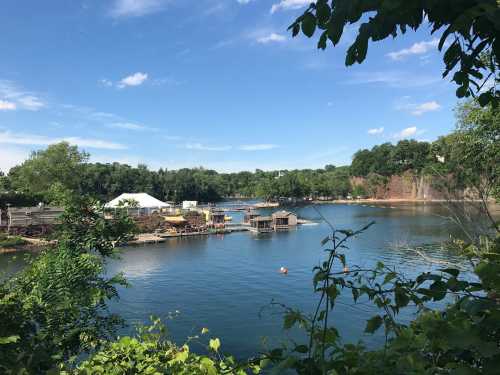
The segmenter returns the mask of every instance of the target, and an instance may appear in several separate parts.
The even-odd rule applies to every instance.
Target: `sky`
[[[348,165],[357,150],[407,138],[430,141],[454,129],[455,86],[442,78],[442,57],[437,48],[437,35],[431,35],[427,24],[400,37],[369,44],[368,57],[363,64],[349,67],[344,64],[346,50],[355,37],[358,25],[348,26],[339,45],[323,51],[316,48],[317,35],[312,40],[304,36],[292,38],[287,28],[309,3],[303,0],[3,0],[0,15],[0,170],[5,171],[24,160],[32,150],[43,149],[49,144],[65,140],[90,153],[91,161],[145,164],[152,169],[175,169],[201,166],[224,172],[261,169],[266,170],[305,168],[320,168],[327,164]]]

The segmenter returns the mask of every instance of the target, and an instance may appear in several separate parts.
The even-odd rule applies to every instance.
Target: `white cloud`
[[[135,131],[154,131],[158,130],[158,129],[145,126],[141,124],[139,124],[128,122],[117,122],[115,123],[107,124],[108,127]]]
[[[271,150],[279,147],[278,145],[272,144],[251,144],[247,145],[243,145],[238,147],[239,150],[246,151],[256,151]]]
[[[179,136],[167,135],[162,137],[164,138],[164,139],[168,141],[179,141],[183,139],[183,137]]]
[[[282,42],[286,41],[286,37],[280,34],[274,33],[273,33],[268,34],[268,35],[257,38],[256,42],[263,44],[267,44],[273,42]]]
[[[10,81],[4,80],[0,80],[0,96],[4,98],[2,102],[14,103],[16,109],[21,109],[33,111],[37,111],[46,106],[46,105],[38,96],[31,92],[20,89],[17,85]]]
[[[345,83],[352,84],[384,84],[389,86],[398,88],[417,87],[423,87],[442,82],[442,78],[438,75],[434,76],[428,76],[420,75],[416,80],[414,75],[406,72],[390,71],[378,71],[374,72],[359,72],[352,74],[352,78]]]
[[[185,148],[190,150],[209,151],[227,151],[232,149],[232,146],[210,146],[204,145],[200,143],[189,143],[185,145]]]
[[[29,145],[47,146],[48,145],[65,141],[71,144],[81,147],[86,147],[100,149],[118,150],[128,148],[121,144],[97,139],[74,137],[68,137],[52,138],[44,136],[19,133],[14,133],[7,131],[2,131],[0,134],[0,144]]]
[[[110,13],[112,17],[116,18],[125,17],[137,17],[142,16],[153,13],[163,10],[166,5],[167,1],[165,0],[115,0],[112,8]]]
[[[42,102],[38,97],[30,95],[26,96],[23,96],[19,98],[18,97],[18,102],[21,107],[28,110],[33,111],[37,111],[42,108],[45,107],[45,103]]]
[[[421,55],[427,53],[429,50],[437,48],[440,41],[436,38],[429,41],[424,41],[413,44],[411,47],[394,52],[388,53],[387,56],[394,60],[401,60],[408,56],[413,55]]]
[[[0,101],[0,110],[4,110],[2,111],[9,110],[15,110],[16,108],[16,104],[12,102],[1,100]]]
[[[98,81],[99,84],[106,87],[111,87],[113,86],[113,82],[111,80],[104,78]]]
[[[441,109],[441,105],[436,101],[432,101],[426,102],[419,104],[412,102],[410,96],[404,96],[397,101],[395,107],[396,110],[404,111],[408,112],[413,115],[417,116],[421,116],[423,114],[427,112],[437,111],[437,110]]]
[[[297,9],[304,7],[309,5],[314,0],[281,0],[280,2],[272,5],[270,13],[274,13],[280,10]]]
[[[378,128],[373,128],[368,130],[368,134],[372,135],[376,135],[381,134],[384,132],[384,127],[380,127]]]
[[[435,111],[440,109],[442,107],[435,101],[429,101],[431,102],[426,102],[416,106],[414,110],[411,113],[414,115],[419,116],[427,112]]]
[[[236,1],[240,4],[247,4],[253,0],[238,0]]]
[[[393,138],[396,139],[403,139],[412,137],[425,133],[425,130],[418,129],[415,125],[410,127],[406,128],[397,133],[393,134]]]
[[[130,86],[138,86],[144,83],[148,78],[148,73],[137,72],[122,79],[121,79],[117,86],[120,88],[124,88]]]

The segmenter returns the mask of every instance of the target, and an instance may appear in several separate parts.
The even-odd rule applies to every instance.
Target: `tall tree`
[[[80,189],[80,183],[82,179],[83,165],[88,159],[89,155],[86,153],[78,150],[77,146],[71,146],[66,141],[48,146],[46,150],[36,151],[31,154],[30,158],[22,164],[11,169],[9,173],[12,188],[17,191],[30,194],[43,194],[49,201],[62,190],[73,192],[78,192]]]

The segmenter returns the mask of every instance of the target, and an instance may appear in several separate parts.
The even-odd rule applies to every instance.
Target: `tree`
[[[28,160],[22,164],[11,169],[9,175],[12,189],[21,192],[29,194],[41,194],[49,201],[60,196],[60,191],[65,190],[74,193],[79,193],[82,179],[84,164],[88,159],[89,155],[87,153],[79,151],[76,146],[71,146],[66,142],[60,143],[48,146],[46,150],[38,151],[33,152]]]
[[[456,93],[459,98],[479,95],[479,103],[483,106],[491,103],[496,107],[500,99],[500,92],[496,87],[500,78],[500,8],[498,0],[330,0],[315,0],[303,14],[294,21],[290,27],[293,37],[301,32],[308,37],[312,37],[318,28],[320,33],[318,48],[325,49],[329,40],[335,46],[340,42],[344,29],[347,25],[361,23],[355,41],[348,49],[345,64],[348,66],[365,61],[369,40],[378,41],[403,34],[409,29],[415,30],[422,26],[429,25],[431,33],[442,32],[438,47],[440,51],[445,50],[443,57],[444,67],[443,78],[453,72],[453,81],[459,86]]]
[[[93,200],[83,197],[68,203],[57,233],[57,244],[46,249],[37,257],[31,260],[23,271],[9,279],[0,281],[0,373],[31,374],[45,373],[50,370],[54,371],[59,363],[71,360],[98,347],[103,339],[114,337],[117,327],[123,323],[122,318],[108,312],[107,301],[118,297],[116,285],[125,285],[125,280],[120,274],[109,278],[105,272],[106,259],[115,253],[115,246],[126,240],[130,239],[135,227],[132,220],[120,212],[111,220],[104,219],[103,207]]]
[[[8,177],[1,171],[0,172],[0,193],[7,192],[10,188],[10,181]]]

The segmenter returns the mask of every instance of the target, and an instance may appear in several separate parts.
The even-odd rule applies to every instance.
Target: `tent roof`
[[[133,200],[137,202],[139,208],[150,208],[167,207],[171,207],[171,205],[167,203],[161,201],[153,197],[146,193],[124,193],[119,196],[106,204],[105,207],[110,208],[118,207],[120,202],[124,200]]]

